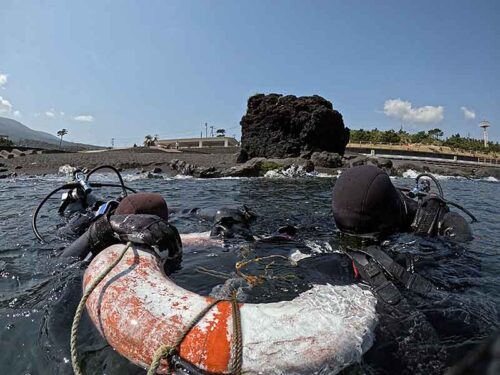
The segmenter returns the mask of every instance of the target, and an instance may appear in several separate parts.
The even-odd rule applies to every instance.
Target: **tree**
[[[434,139],[438,139],[444,135],[443,131],[441,129],[435,128],[436,129],[429,130],[428,133],[429,136]]]
[[[59,148],[61,148],[62,144],[63,137],[68,134],[68,130],[63,128],[62,130],[61,128],[61,130],[57,132],[57,136],[61,137],[60,138],[60,143]]]
[[[224,129],[217,129],[216,132],[216,137],[225,137],[226,130]]]
[[[9,147],[13,146],[15,144],[12,141],[7,138],[0,136],[0,146]]]
[[[400,135],[393,130],[389,130],[384,132],[381,134],[381,141],[387,143],[399,143],[401,140]]]
[[[149,147],[154,145],[155,143],[154,139],[150,134],[146,135],[143,143],[145,147]]]
[[[420,131],[418,132],[410,135],[412,144],[413,143],[424,143],[424,142],[428,137],[428,136],[425,131]]]

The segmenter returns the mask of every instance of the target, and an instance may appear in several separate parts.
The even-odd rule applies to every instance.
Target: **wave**
[[[293,164],[289,168],[283,169],[279,169],[271,170],[265,173],[264,178],[280,179],[287,178],[307,177],[308,178],[330,178],[338,176],[340,173],[340,171],[335,175],[324,173],[320,173],[316,171],[307,172],[302,165],[300,166]]]
[[[499,182],[499,180],[493,176],[476,178],[474,177],[469,178],[461,176],[456,176],[442,175],[434,173],[429,173],[432,174],[436,179],[441,180],[470,180],[490,182]],[[409,169],[405,172],[403,172],[402,177],[404,178],[408,178],[415,179],[422,172],[418,172],[412,169]]]

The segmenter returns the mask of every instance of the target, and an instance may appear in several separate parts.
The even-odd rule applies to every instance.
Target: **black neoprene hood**
[[[383,170],[371,165],[352,167],[343,172],[336,182],[333,189],[332,204],[333,215],[338,229],[343,232],[354,234],[386,234],[394,231],[403,226],[404,214],[405,210],[399,193],[392,183],[388,175]]]

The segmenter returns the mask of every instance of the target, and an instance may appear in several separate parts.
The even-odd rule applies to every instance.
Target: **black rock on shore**
[[[310,96],[298,97],[291,95],[284,96],[279,94],[259,94],[248,98],[247,111],[240,123],[242,127],[242,136],[241,140],[242,148],[249,158],[258,157],[279,158],[300,156],[304,152],[324,151],[333,152],[343,155],[349,139],[349,129],[344,126],[342,115],[337,111],[333,109],[332,103],[319,96]]]

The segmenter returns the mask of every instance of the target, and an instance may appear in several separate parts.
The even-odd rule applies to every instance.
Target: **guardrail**
[[[500,159],[490,158],[478,158],[478,162],[480,163],[484,163],[496,165],[500,165]]]
[[[445,150],[443,150],[443,146],[422,144],[381,142],[359,141],[354,142],[349,142],[346,148],[370,148],[370,146],[378,150],[384,146],[395,146],[400,148],[399,151],[408,152],[416,152],[437,155],[448,158],[461,158],[465,157],[469,160],[474,160],[477,158],[479,162],[485,162],[491,164],[500,164],[500,158],[495,154],[491,156],[478,155],[475,151],[466,151],[461,149],[457,149],[447,146]],[[386,149],[393,151],[398,149]]]

